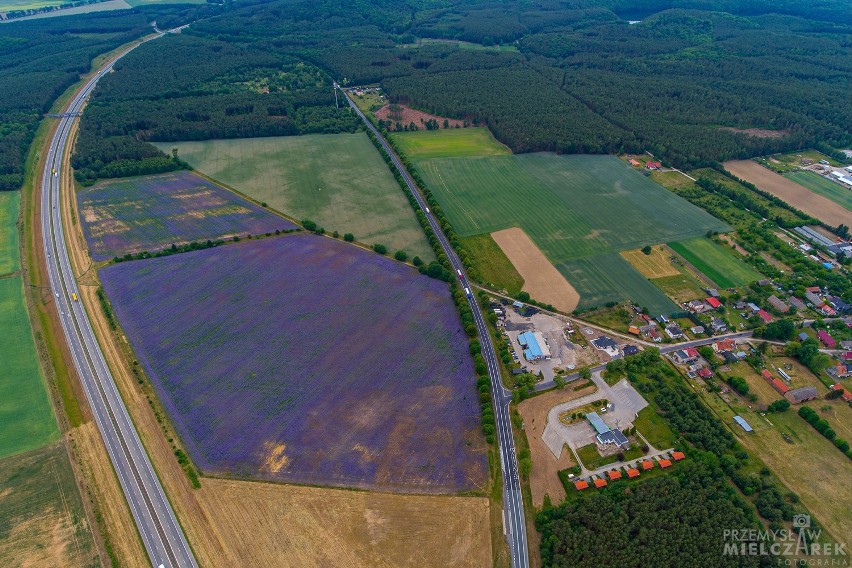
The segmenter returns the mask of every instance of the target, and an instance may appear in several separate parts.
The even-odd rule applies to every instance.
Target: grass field
[[[462,238],[462,247],[470,253],[479,281],[498,290],[505,289],[509,295],[517,295],[523,288],[524,280],[500,248],[489,234],[485,234]]]
[[[0,278],[0,329],[4,335],[0,345],[0,425],[0,458],[35,448],[58,438],[58,429],[40,370],[26,310],[23,301],[23,289],[20,276]]]
[[[18,216],[20,196],[20,192],[0,192],[0,277],[17,271],[19,267],[18,254],[18,235],[16,225]]]
[[[762,276],[742,261],[738,259],[721,246],[706,238],[700,237],[677,242],[670,243],[670,247],[687,261],[703,273],[720,287],[727,288],[744,285],[762,278]]]
[[[157,144],[167,153],[174,147],[179,148],[179,156],[201,172],[224,183],[273,208],[299,219],[311,219],[329,231],[354,234],[357,240],[370,244],[382,243],[391,251],[404,250],[411,256],[417,255],[428,262],[434,255],[408,201],[384,162],[364,133],[351,134],[319,135],[170,143]]]
[[[799,171],[785,174],[784,177],[791,180],[815,193],[831,200],[848,210],[852,211],[852,191],[817,174],[807,171]]]
[[[495,139],[487,128],[465,128],[461,129],[443,129],[439,130],[393,133],[392,138],[396,146],[411,160],[419,160],[439,158],[454,158],[463,157],[507,155],[511,154],[510,150]]]
[[[0,12],[4,12],[18,10],[24,10],[37,9],[61,4],[62,3],[55,0],[0,0]]]
[[[682,273],[678,273],[677,275],[651,279],[651,282],[670,298],[676,302],[681,303],[706,296],[704,292],[697,281],[691,277]]]
[[[67,453],[62,446],[53,445],[0,460],[0,564],[11,567],[60,566],[91,567],[102,566],[99,562]]]
[[[628,300],[646,308],[653,314],[670,313],[677,310],[677,306],[660,290],[644,277],[617,253],[612,253],[575,259],[556,264],[557,269],[563,274],[580,294],[579,310],[583,310],[604,304],[610,301],[622,302]]]
[[[1,21],[4,23],[9,23],[21,21],[66,16],[70,16],[88,13],[130,9],[132,6],[124,0],[110,0],[93,4],[67,8],[39,13],[19,18]],[[49,2],[46,6],[58,5],[58,2]]]

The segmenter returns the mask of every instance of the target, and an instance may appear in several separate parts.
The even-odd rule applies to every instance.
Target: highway
[[[66,340],[95,419],[151,563],[156,568],[170,568],[197,567],[197,563],[125,407],[96,338],[83,304],[79,300],[80,294],[75,280],[66,246],[60,209],[61,172],[72,126],[99,79],[111,70],[114,62],[140,44],[136,44],[101,68],[85,85],[68,105],[50,142],[41,185],[41,229],[50,285]],[[163,37],[161,32],[147,40]]]
[[[498,360],[492,338],[479,305],[474,294],[469,291],[467,298],[475,319],[481,346],[481,353],[488,367],[495,413],[496,427],[503,480],[503,500],[504,528],[510,550],[512,568],[525,568],[529,566],[528,548],[524,509],[509,410],[512,393],[503,387]],[[381,134],[354,103],[345,90],[341,89],[350,105],[381,143],[425,215],[463,289],[471,291],[463,264],[450,244],[437,221],[431,213],[426,202],[393,150]]]

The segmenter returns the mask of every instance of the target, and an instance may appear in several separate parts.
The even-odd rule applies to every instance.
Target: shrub
[[[355,238],[353,234],[351,233],[345,233],[343,237],[346,242],[353,242]]]

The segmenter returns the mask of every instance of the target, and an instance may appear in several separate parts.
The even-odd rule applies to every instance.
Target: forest
[[[823,0],[808,8],[792,1],[729,2],[644,0],[635,4],[619,0],[474,2],[469,0],[276,0],[264,3],[249,1],[227,5],[225,14],[199,20],[177,37],[149,44],[127,58],[96,92],[90,115],[84,122],[76,163],[86,180],[106,174],[107,162],[160,158],[145,141],[350,131],[356,123],[332,106],[331,79],[347,84],[381,83],[393,101],[436,114],[486,125],[515,152],[607,153],[648,151],[676,167],[696,167],[726,160],[824,144],[836,149],[852,145],[852,108],[847,104],[852,64],[848,35],[852,28],[848,11],[840,0]]]

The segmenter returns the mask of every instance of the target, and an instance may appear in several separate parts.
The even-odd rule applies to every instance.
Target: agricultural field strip
[[[73,125],[85,102],[100,78],[111,70],[116,61],[142,43],[161,37],[164,33],[157,33],[133,45],[102,66],[77,93],[65,108],[69,114],[60,119],[47,151],[41,186],[41,229],[51,290],[55,292],[59,306],[63,330],[96,421],[151,561],[155,566],[168,561],[169,565],[193,568],[197,565],[130,418],[105,361],[85,310],[81,303],[70,298],[77,289],[63,232],[62,215],[58,209],[61,174]]]
[[[852,212],[852,190],[812,172],[803,171],[784,174],[784,177],[798,184],[815,193],[831,200]]]
[[[669,243],[670,247],[698,270],[704,274],[719,286],[725,288],[744,285],[757,280],[763,277],[749,266],[734,256],[719,245],[703,236],[678,242]]]
[[[513,568],[527,568],[529,564],[529,554],[524,506],[520,483],[517,459],[509,410],[510,394],[502,384],[500,367],[486,322],[476,299],[468,295],[468,304],[473,314],[479,336],[489,340],[481,342],[482,352],[488,369],[497,427],[498,448],[500,455],[503,484],[503,495],[504,533],[507,537],[510,551],[510,563]],[[425,199],[393,150],[382,134],[363,113],[349,96],[346,100],[380,142],[384,150],[391,158],[393,165],[402,177],[421,210],[428,211]],[[468,283],[464,266],[452,247],[438,222],[432,214],[426,213],[426,217],[437,239],[453,270],[461,275],[460,282],[464,284]]]

